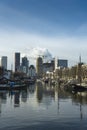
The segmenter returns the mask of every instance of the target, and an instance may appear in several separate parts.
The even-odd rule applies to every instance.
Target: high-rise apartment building
[[[5,69],[7,70],[7,56],[2,56],[1,59],[1,66]]]
[[[20,71],[20,54],[21,53],[17,52],[15,54],[15,71]]]
[[[28,76],[29,75],[31,77],[35,77],[36,75],[36,70],[34,66],[35,65],[30,65],[29,70]]]
[[[42,77],[43,73],[43,61],[41,57],[38,57],[36,61],[36,72],[38,77]]]
[[[25,67],[25,73],[28,73],[29,62],[27,58],[28,57],[23,57],[22,60],[22,69],[23,71]]]

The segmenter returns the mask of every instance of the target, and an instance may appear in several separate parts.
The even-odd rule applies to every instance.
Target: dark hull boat
[[[4,85],[0,85],[0,90],[16,90],[25,89],[26,87],[26,85],[25,84],[17,85],[17,84],[12,86],[5,84]]]
[[[87,91],[87,86],[85,86],[74,84],[68,84],[64,86],[64,89],[68,91],[75,92],[80,92]]]
[[[72,84],[72,90],[78,92],[87,91],[87,87],[85,86],[80,85]]]

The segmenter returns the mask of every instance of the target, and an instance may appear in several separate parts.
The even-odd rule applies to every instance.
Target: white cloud
[[[24,55],[28,56],[30,58],[37,59],[35,58],[42,57],[44,62],[47,62],[51,60],[52,59],[52,55],[51,54],[48,50],[49,49],[38,47],[33,47],[35,48],[27,49],[27,51]]]

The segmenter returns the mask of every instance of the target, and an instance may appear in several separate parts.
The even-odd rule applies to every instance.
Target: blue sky
[[[14,59],[14,52],[17,51],[24,53],[26,49],[34,48],[36,47],[47,48],[53,56],[57,56],[60,58],[64,58],[69,60],[69,64],[74,64],[78,62],[78,58],[81,53],[83,62],[87,63],[87,34],[87,1],[85,0],[0,0],[0,56],[5,55],[7,55],[9,60],[9,64],[12,64]]]

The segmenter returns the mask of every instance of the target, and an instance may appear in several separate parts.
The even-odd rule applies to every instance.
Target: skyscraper
[[[5,69],[7,70],[7,56],[2,56],[1,59],[1,66]]]
[[[26,69],[25,73],[28,73],[29,62],[27,58],[28,57],[23,57],[22,60],[22,69],[25,68]]]
[[[43,71],[43,62],[41,57],[38,57],[36,61],[36,72],[38,77],[42,77]]]
[[[15,54],[15,71],[19,71],[20,69],[20,54],[21,53],[17,52]]]

